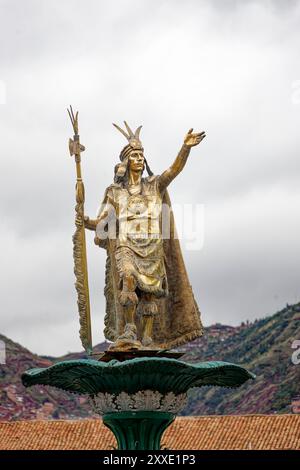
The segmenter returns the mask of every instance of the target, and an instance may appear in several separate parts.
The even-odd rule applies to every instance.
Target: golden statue
[[[202,328],[199,311],[188,278],[175,228],[170,199],[166,188],[184,168],[192,147],[198,145],[205,136],[204,132],[194,134],[192,129],[186,134],[183,145],[172,165],[160,175],[153,175],[149,167],[140,138],[141,125],[134,133],[125,121],[125,130],[114,124],[129,142],[120,153],[121,162],[115,166],[114,182],[106,189],[103,201],[95,219],[91,219],[83,214],[84,192],[80,167],[80,153],[85,148],[79,143],[78,126],[78,112],[75,117],[71,108],[70,115],[74,130],[74,140],[70,140],[70,154],[74,154],[77,168],[76,211],[76,231],[73,239],[74,245],[75,272],[77,280],[78,302],[81,324],[81,337],[84,347],[91,352],[91,342],[90,319],[84,228],[95,231],[95,243],[107,251],[105,283],[106,310],[104,335],[107,339],[113,342],[109,349],[113,351],[124,351],[146,349],[154,350],[172,348],[201,336]],[[145,169],[149,172],[147,177],[142,176]]]

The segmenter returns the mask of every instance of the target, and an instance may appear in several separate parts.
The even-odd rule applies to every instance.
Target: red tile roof
[[[162,439],[162,447],[170,449],[199,449],[235,450],[242,449],[300,449],[300,415],[246,415],[223,416],[180,417],[168,428]],[[0,450],[32,449],[37,450],[63,450],[84,449],[91,450],[112,449],[117,446],[114,436],[103,424],[101,418],[91,420],[68,420],[0,422]]]

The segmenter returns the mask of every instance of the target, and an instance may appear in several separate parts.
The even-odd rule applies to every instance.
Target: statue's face
[[[129,166],[130,170],[135,171],[143,171],[144,167],[144,158],[143,151],[141,150],[136,150],[132,152],[131,153],[129,157]]]

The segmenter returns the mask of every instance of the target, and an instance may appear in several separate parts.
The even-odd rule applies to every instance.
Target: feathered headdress
[[[125,175],[127,167],[129,155],[134,150],[139,150],[144,151],[143,147],[139,137],[142,126],[139,126],[134,133],[130,128],[126,121],[124,122],[127,132],[125,131],[116,124],[113,123],[114,127],[116,127],[125,137],[129,143],[122,150],[120,154],[120,159],[122,163],[118,164],[115,171],[116,177],[122,177]],[[146,160],[144,156],[145,164],[148,174],[151,175],[153,174],[150,169]]]

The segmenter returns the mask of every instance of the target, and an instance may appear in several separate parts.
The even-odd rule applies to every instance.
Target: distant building
[[[39,420],[52,419],[52,414],[54,410],[54,406],[53,403],[47,402],[45,402],[40,409],[37,410],[36,415],[36,419]]]
[[[292,399],[291,406],[292,413],[296,414],[300,414],[300,394]]]

